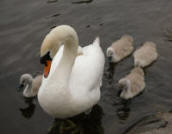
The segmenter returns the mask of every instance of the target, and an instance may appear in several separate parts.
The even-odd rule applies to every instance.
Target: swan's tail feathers
[[[100,46],[100,38],[98,37],[96,37],[93,43],[93,45],[97,45]]]

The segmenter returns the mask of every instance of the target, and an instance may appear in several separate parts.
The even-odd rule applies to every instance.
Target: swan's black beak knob
[[[52,58],[50,56],[50,52],[47,52],[46,55],[45,55],[41,57],[40,58],[40,63],[46,65],[48,60],[52,61]]]

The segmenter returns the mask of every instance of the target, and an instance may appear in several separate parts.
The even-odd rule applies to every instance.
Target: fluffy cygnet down
[[[149,65],[158,58],[158,52],[157,54],[156,44],[152,42],[148,41],[149,42],[145,42],[142,47],[141,47],[135,51],[133,55],[134,55],[134,62],[135,66],[145,67]]]
[[[145,87],[144,73],[142,68],[138,67],[135,67],[135,68],[131,70],[130,74],[129,74],[123,78],[119,80],[118,84],[119,84],[120,89],[122,90],[120,96],[121,98],[126,99],[130,99],[134,97],[143,91]]]
[[[33,78],[32,75],[28,74],[23,74],[20,78],[20,83],[19,81],[20,86],[19,87],[19,91],[23,91],[23,96],[26,97],[33,97],[37,95],[39,89],[42,82],[42,76],[43,78],[42,74],[40,74]]]
[[[123,36],[118,40],[112,43],[113,44],[109,47],[108,48],[106,54],[108,58],[110,61],[111,62],[117,63],[118,62],[126,57],[132,53],[134,49],[133,44],[133,37],[129,35],[125,35]]]

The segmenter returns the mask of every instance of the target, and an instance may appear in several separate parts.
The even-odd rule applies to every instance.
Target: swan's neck
[[[74,62],[75,62],[75,59],[77,55],[78,43],[78,39],[76,38],[70,38],[64,42],[64,49],[62,58],[54,73],[54,75],[52,77],[54,76],[60,87],[61,86],[67,88],[68,82],[70,78],[70,76]]]

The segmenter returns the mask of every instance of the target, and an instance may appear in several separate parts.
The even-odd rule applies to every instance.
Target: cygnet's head
[[[33,78],[32,77],[30,74],[23,74],[20,78],[19,84],[19,88],[18,91],[23,91],[26,87],[27,86],[31,86]]]
[[[121,91],[120,96],[121,98],[126,99],[130,99],[132,97],[131,88],[131,84],[130,80],[126,79],[121,79],[119,82],[119,87]]]
[[[124,79],[119,80],[118,85],[120,90],[129,90],[131,86],[131,84],[130,80],[124,78]]]
[[[109,47],[106,52],[107,57],[109,62],[112,62],[113,60],[114,55],[114,51],[112,47]]]

